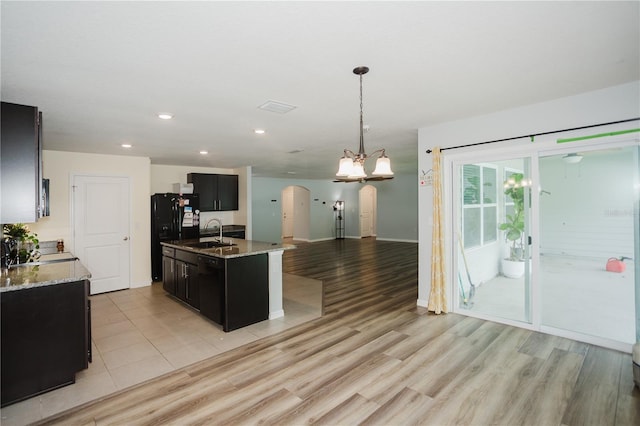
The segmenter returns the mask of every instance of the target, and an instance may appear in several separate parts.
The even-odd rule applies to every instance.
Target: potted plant
[[[523,173],[514,173],[505,183],[505,189],[504,194],[513,201],[513,214],[506,214],[506,222],[499,224],[499,229],[505,232],[505,237],[509,244],[509,257],[502,260],[502,271],[504,275],[510,278],[520,278],[524,273],[525,268],[524,245],[524,232],[525,228],[524,217],[524,187],[526,184],[523,180]]]
[[[7,224],[3,225],[3,237],[5,241],[10,249],[10,254],[11,263],[21,263],[32,262],[36,260],[40,257],[39,248],[39,240],[36,233],[31,233],[27,225],[20,223],[15,224]]]

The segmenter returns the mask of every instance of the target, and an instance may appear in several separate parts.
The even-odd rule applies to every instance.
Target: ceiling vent
[[[287,113],[298,107],[292,105],[272,100],[268,100],[268,101],[258,107],[260,109],[276,113],[283,114]]]
[[[291,154],[296,154],[302,152],[302,150],[296,149],[293,150],[286,153]]]

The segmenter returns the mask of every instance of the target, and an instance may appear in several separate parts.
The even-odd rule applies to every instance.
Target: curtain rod
[[[533,137],[539,136],[570,131],[579,130],[608,125],[623,123],[640,120],[640,117],[610,122],[565,129],[538,133],[525,135],[521,136],[474,143],[466,145],[462,145],[450,147],[440,148],[441,151],[452,149],[462,148],[507,141],[525,138],[529,137],[533,143]],[[433,151],[429,149],[425,152],[429,154]]]

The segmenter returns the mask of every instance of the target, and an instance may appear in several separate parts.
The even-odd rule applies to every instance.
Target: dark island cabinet
[[[187,176],[187,182],[193,184],[194,189],[194,193],[199,194],[200,206],[200,211],[227,211],[238,210],[238,175],[213,174],[195,173],[189,173]]]
[[[162,267],[163,289],[170,294],[176,296],[176,269],[175,250],[167,247],[163,247],[162,250],[163,257],[162,260]]]
[[[41,115],[37,107],[1,102],[0,172],[1,190],[3,201],[0,207],[0,223],[34,223],[44,214],[42,199],[42,168],[41,149],[42,128]]]
[[[198,310],[200,306],[200,302],[198,280],[198,272],[197,265],[195,264],[177,260],[176,263],[177,272],[176,285],[176,296]]]
[[[220,257],[194,253],[192,251],[163,247],[163,265],[165,265],[163,287],[167,292],[198,310],[204,316],[221,325],[224,331],[230,331],[268,319],[269,315],[269,275],[268,254],[264,253],[235,257]],[[173,280],[174,284],[167,285],[168,280]]]
[[[91,358],[91,350],[89,280],[55,284],[4,292],[0,296],[1,310],[1,405],[5,406],[75,382],[76,373],[87,368]]]
[[[200,290],[198,282],[198,259],[196,254],[167,247],[163,247],[163,289],[172,295],[195,308],[199,310],[200,302]]]

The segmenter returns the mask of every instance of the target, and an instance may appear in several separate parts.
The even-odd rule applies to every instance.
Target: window
[[[465,248],[478,247],[497,241],[497,170],[493,166],[474,164],[467,164],[462,167],[462,193],[463,204],[462,215],[463,239]]]
[[[513,199],[509,196],[504,196],[504,220],[507,215],[514,215],[514,204]],[[504,168],[504,182],[506,182],[515,175],[522,174],[522,171],[512,169],[508,168]]]

